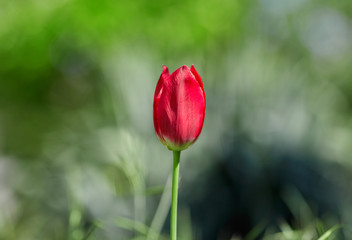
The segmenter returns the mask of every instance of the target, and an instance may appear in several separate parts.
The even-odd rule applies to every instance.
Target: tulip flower
[[[193,65],[189,68],[184,65],[170,75],[167,67],[163,65],[163,71],[157,84],[154,96],[153,110],[154,128],[159,139],[169,150],[173,151],[173,168],[172,191],[171,208],[170,231],[171,240],[177,240],[177,205],[178,183],[180,152],[184,150],[194,143],[200,135],[203,125],[205,113],[206,101],[203,84],[199,75]]]
[[[193,65],[192,65],[190,69],[186,66],[182,66],[170,75],[167,67],[163,65],[163,71],[157,84],[154,97],[153,111],[154,125],[156,133],[159,139],[169,150],[178,151],[186,149],[196,141],[201,132],[204,120],[206,101],[203,84],[201,79]]]

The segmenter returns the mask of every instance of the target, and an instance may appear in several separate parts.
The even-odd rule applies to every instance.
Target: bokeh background
[[[184,0],[180,1],[138,0],[42,0],[12,1],[0,0],[0,240],[56,240],[169,239],[170,176],[173,156],[158,140],[153,129],[152,108],[154,89],[164,64],[172,71],[181,66],[194,64],[203,79],[207,100],[206,116],[202,134],[196,143],[181,154],[181,174],[179,194],[179,239],[188,240],[321,239],[352,239],[352,7],[351,0],[328,1],[324,0]]]

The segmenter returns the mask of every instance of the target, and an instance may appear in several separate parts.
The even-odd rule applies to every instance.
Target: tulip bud
[[[206,103],[206,99],[203,84],[201,79],[193,65],[189,68],[184,65],[170,75],[167,67],[163,65],[163,71],[157,84],[154,97],[153,110],[154,128],[159,139],[169,150],[176,151],[180,151],[186,149],[196,141],[201,132],[204,120]]]

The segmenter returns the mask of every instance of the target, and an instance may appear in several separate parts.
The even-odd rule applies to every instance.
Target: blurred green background
[[[170,180],[172,155],[158,140],[154,132],[152,116],[153,92],[164,64],[172,71],[181,66],[194,64],[203,80],[207,99],[207,110],[202,134],[194,146],[182,152],[179,197],[179,238],[185,240],[320,239],[352,239],[352,42],[352,2],[348,0],[260,0],[254,1],[212,0],[152,1],[144,0],[52,0],[0,1],[0,240],[52,240],[169,239]]]

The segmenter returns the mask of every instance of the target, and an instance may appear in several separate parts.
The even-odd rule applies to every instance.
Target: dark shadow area
[[[205,172],[197,176],[197,181],[193,182],[184,189],[185,194],[181,196],[181,203],[190,208],[192,219],[196,227],[200,228],[201,236],[197,236],[197,239],[212,240],[216,239],[227,240],[234,236],[246,237],[255,226],[262,226],[260,233],[255,239],[261,239],[265,231],[269,229],[276,229],[273,231],[280,231],[280,223],[285,222],[290,224],[293,229],[299,228],[303,223],[301,218],[307,217],[303,221],[314,221],[313,216],[320,218],[328,217],[333,218],[342,223],[341,214],[346,203],[350,202],[351,196],[349,192],[348,199],[343,199],[346,195],[347,187],[345,183],[352,181],[352,173],[337,163],[325,162],[306,152],[297,152],[280,149],[262,147],[242,139],[226,139],[230,144],[225,144],[221,155],[213,156],[215,164]],[[339,234],[337,239],[346,239],[343,234]],[[301,210],[309,212],[302,213]]]

